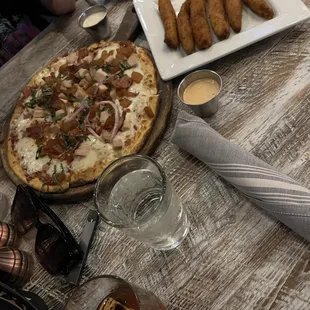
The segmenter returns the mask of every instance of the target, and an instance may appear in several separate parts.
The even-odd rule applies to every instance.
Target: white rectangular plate
[[[214,42],[213,46],[207,50],[199,51],[187,56],[181,48],[174,50],[168,48],[164,42],[164,28],[157,8],[158,0],[134,0],[134,5],[154,57],[159,72],[163,80],[168,80],[225,56],[290,27],[310,17],[310,12],[304,3],[300,0],[270,0],[268,1],[275,11],[275,17],[271,20],[266,21],[256,15],[246,7],[243,8],[242,29],[239,34],[234,34],[232,30],[229,38],[223,41],[219,41],[213,36]],[[171,0],[177,14],[182,4],[186,0]]]

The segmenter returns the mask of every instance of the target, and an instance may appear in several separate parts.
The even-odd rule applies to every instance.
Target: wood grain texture
[[[189,236],[180,247],[172,251],[160,252],[150,249],[102,223],[98,227],[83,276],[82,281],[104,273],[117,275],[152,291],[160,297],[170,310],[217,310],[221,309],[244,310],[260,309],[277,310],[310,310],[310,247],[307,242],[252,204],[197,159],[180,150],[169,142],[178,111],[186,108],[178,101],[175,93],[171,120],[162,142],[153,155],[163,166],[189,212],[192,225]],[[222,76],[224,82],[219,111],[206,121],[227,138],[296,179],[305,186],[310,187],[310,20],[213,63],[207,67],[215,70]],[[55,27],[46,32],[41,39],[31,43],[0,71],[3,77],[0,82],[0,110],[3,114],[14,101],[20,89],[37,69],[62,50],[88,44],[91,38],[73,23],[65,22],[66,27],[56,32]],[[24,287],[42,296],[50,309],[62,309],[73,288],[67,284],[63,277],[51,277],[36,264],[32,280]],[[53,210],[58,214],[76,236],[80,236],[88,209],[92,208],[94,203],[90,202],[67,206],[54,206]],[[121,20],[129,3],[125,1],[116,1],[109,4],[113,31]],[[0,169],[0,189],[12,199],[14,192],[14,186]],[[24,238],[22,248],[33,253],[33,232]],[[141,34],[136,43],[146,46],[145,37]],[[78,2],[78,12],[86,4]],[[304,0],[305,4],[310,8],[310,0]],[[179,78],[174,83],[178,86]]]

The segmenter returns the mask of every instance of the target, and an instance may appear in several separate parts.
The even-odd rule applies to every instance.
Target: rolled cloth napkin
[[[218,174],[238,189],[249,199],[309,241],[310,241],[310,190],[299,184],[291,178],[276,171],[273,167],[236,145],[227,140],[214,130],[202,119],[182,111],[179,113],[171,141],[177,145],[182,149],[190,153],[202,161]]]

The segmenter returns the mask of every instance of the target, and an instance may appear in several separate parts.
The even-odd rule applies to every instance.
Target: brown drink
[[[102,277],[95,278],[86,282],[75,291],[68,302],[65,309],[70,310],[145,310],[164,310],[166,309],[160,300],[152,293],[129,283],[122,279],[114,276],[100,276]]]

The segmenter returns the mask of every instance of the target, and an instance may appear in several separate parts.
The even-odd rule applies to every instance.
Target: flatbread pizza
[[[157,114],[158,104],[158,91],[156,70],[146,50],[129,42],[106,42],[102,41],[55,59],[34,76],[22,92],[11,119],[8,138],[8,162],[15,174],[25,183],[42,192],[64,192],[70,187],[74,187],[95,181],[106,166],[120,157],[138,152],[147,138]]]

